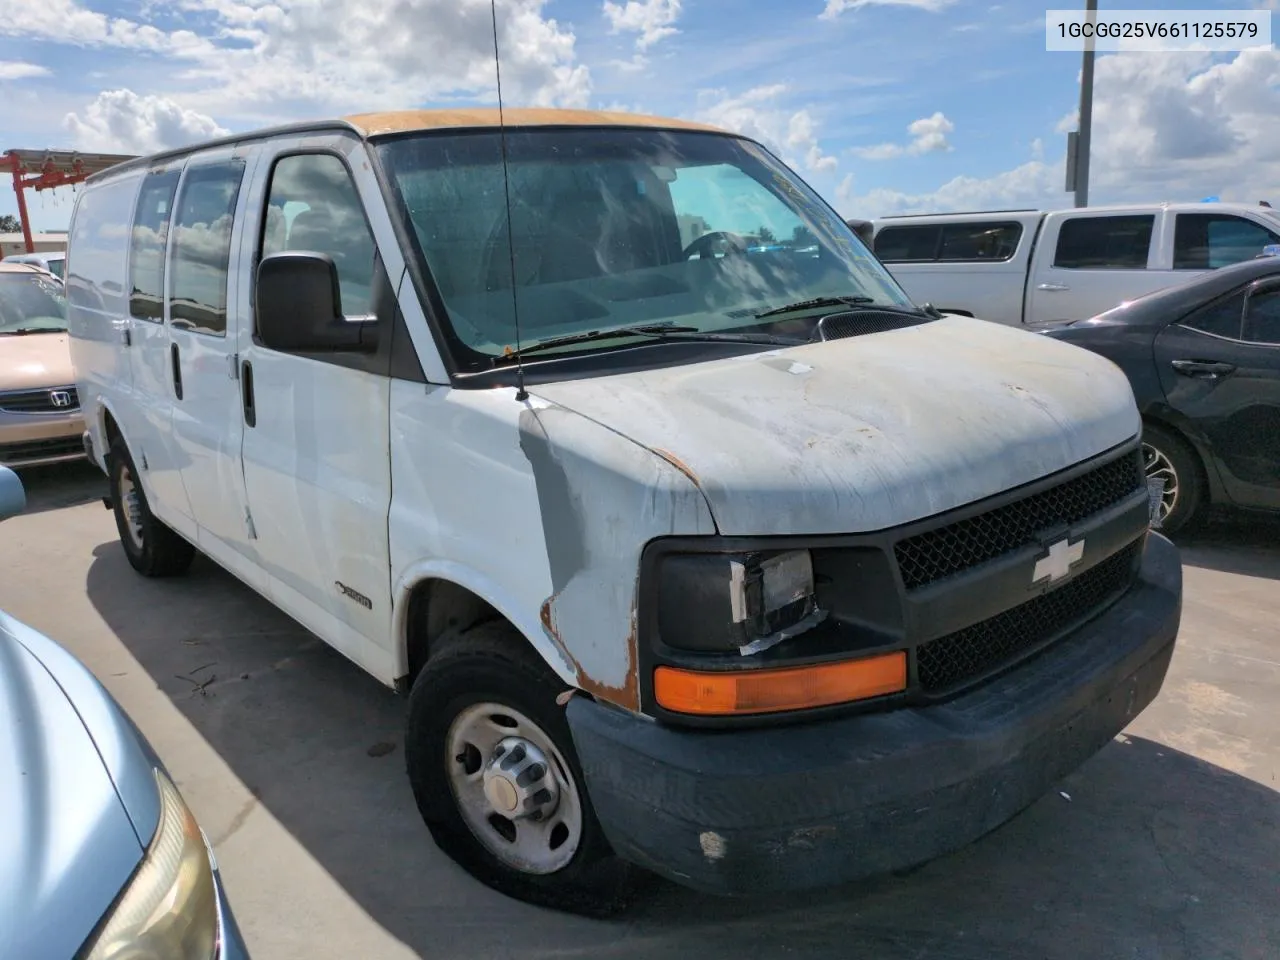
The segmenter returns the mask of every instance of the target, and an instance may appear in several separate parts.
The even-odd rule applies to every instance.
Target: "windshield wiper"
[[[849,296],[828,296],[806,299],[774,308],[755,314],[755,319],[760,319],[806,309],[827,307],[854,306],[872,304],[876,302],[874,298],[860,295]]]
[[[0,334],[20,336],[41,333],[63,333],[67,332],[66,328],[30,327],[19,327],[8,330],[0,330]]]
[[[705,342],[731,342],[779,345],[798,345],[806,341],[764,334],[748,334],[703,332],[698,327],[662,324],[650,324],[589,331],[543,340],[504,354],[499,360],[510,360],[526,355],[569,345],[634,336],[647,336],[660,340],[666,339]]]

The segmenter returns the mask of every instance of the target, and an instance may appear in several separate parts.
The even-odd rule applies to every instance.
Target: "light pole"
[[[1068,192],[1074,191],[1074,206],[1078,208],[1088,205],[1089,168],[1092,118],[1095,49],[1092,34],[1085,37],[1081,77],[1081,82],[1078,118],[1078,131],[1068,133],[1066,168],[1066,188]],[[1087,22],[1092,26],[1096,25],[1097,0],[1086,0]]]

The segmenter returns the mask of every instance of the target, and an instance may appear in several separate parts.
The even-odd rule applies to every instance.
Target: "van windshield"
[[[0,272],[0,336],[11,335],[64,332],[67,328],[67,311],[65,297],[60,282],[50,275],[34,272]]]
[[[383,142],[377,147],[398,205],[444,303],[461,360],[470,369],[486,368],[516,344],[513,299],[518,303],[521,346],[597,330],[668,324],[697,332],[767,334],[807,339],[819,318],[834,308],[799,307],[759,319],[758,314],[820,298],[845,297],[911,309],[909,298],[842,220],[763,148],[736,137],[698,132],[592,127],[506,131],[511,215],[509,226],[499,131],[420,134]],[[567,343],[563,352],[614,349],[627,341]]]

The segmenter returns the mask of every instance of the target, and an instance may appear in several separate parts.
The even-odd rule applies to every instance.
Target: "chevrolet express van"
[[[601,113],[459,110],[377,114],[256,132],[123,164],[90,180],[74,208],[68,266],[71,331],[91,457],[107,474],[124,553],[143,576],[181,574],[199,549],[408,700],[405,758],[415,799],[436,843],[483,882],[526,900],[591,910],[617,903],[633,864],[714,894],[754,894],[825,885],[920,863],[993,830],[1104,745],[1158,694],[1170,660],[1182,607],[1178,552],[1150,527],[1133,392],[1110,361],[1044,336],[919,310],[827,204],[757,142],[695,123]]]

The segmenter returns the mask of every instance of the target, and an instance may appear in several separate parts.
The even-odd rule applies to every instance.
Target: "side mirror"
[[[328,254],[308,252],[285,252],[264,257],[257,267],[255,305],[257,333],[263,344],[272,349],[288,352],[339,351],[371,352],[377,349],[375,317],[346,318],[342,313],[340,288],[335,264]]]
[[[22,513],[26,505],[25,491],[22,482],[15,472],[7,467],[0,466],[0,520],[8,519]]]

